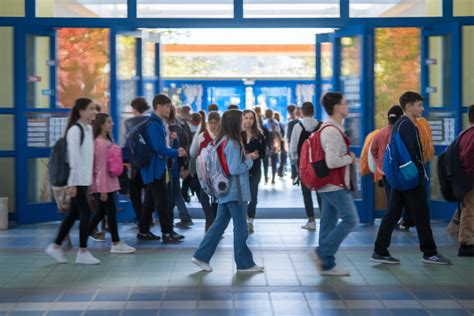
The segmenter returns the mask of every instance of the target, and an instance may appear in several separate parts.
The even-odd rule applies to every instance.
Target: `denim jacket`
[[[236,141],[231,140],[227,142],[224,152],[225,157],[231,176],[230,189],[228,193],[218,196],[218,203],[226,203],[234,201],[239,201],[239,192],[237,186],[237,180],[236,176],[238,176],[240,180],[242,199],[243,202],[247,202],[251,200],[249,178],[249,171],[253,165],[253,161],[250,159],[242,159],[242,151]]]
[[[178,150],[167,147],[166,142],[166,132],[164,124],[161,118],[159,118],[155,113],[151,113],[151,123],[147,127],[145,135],[145,140],[154,152],[154,155],[147,166],[140,168],[142,178],[144,184],[148,184],[158,179],[162,178],[167,167],[167,159],[170,158],[178,157]]]

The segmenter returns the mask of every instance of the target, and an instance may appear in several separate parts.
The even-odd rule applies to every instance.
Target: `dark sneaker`
[[[458,256],[463,257],[474,257],[474,244],[466,245],[468,244],[461,244],[458,251]]]
[[[428,264],[443,265],[447,265],[451,264],[451,260],[445,257],[440,253],[436,253],[438,254],[429,257],[425,256],[423,256],[422,262]]]
[[[405,232],[409,231],[409,225],[408,227],[405,223],[401,222],[397,224],[396,229],[400,231],[405,231]]]
[[[150,241],[153,240],[159,240],[162,239],[158,236],[157,236],[150,232],[146,233],[139,233],[141,232],[137,233],[137,239],[142,240]]]
[[[189,221],[181,221],[176,223],[175,226],[181,228],[188,228],[193,225],[193,224],[192,220],[187,220]]]
[[[105,232],[99,232],[101,233],[96,232],[93,232],[90,236],[91,239],[98,242],[104,242],[106,241]]]
[[[162,242],[165,243],[171,243],[180,242],[183,238],[184,240],[184,236],[176,233],[177,232],[173,232],[169,234],[163,234],[162,237]]]
[[[374,253],[373,254],[370,259],[370,261],[378,263],[387,264],[399,264],[400,262],[400,260],[391,256],[391,255],[386,256],[382,256],[378,254]]]

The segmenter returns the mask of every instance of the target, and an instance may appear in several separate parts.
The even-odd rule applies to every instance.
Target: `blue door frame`
[[[110,80],[111,108],[112,116],[117,122],[120,115],[117,104],[116,45],[116,35],[121,32],[135,30],[139,28],[206,28],[283,27],[287,28],[304,27],[319,27],[340,28],[339,35],[334,35],[333,53],[338,50],[336,38],[342,36],[363,36],[362,47],[364,53],[361,55],[373,58],[372,32],[375,27],[420,27],[433,32],[443,31],[443,26],[448,25],[452,36],[453,61],[452,68],[453,88],[451,92],[452,108],[444,111],[455,110],[456,117],[460,116],[462,107],[460,99],[462,95],[461,72],[461,26],[474,24],[474,17],[453,17],[453,0],[443,0],[443,15],[439,17],[407,18],[349,18],[349,0],[340,0],[340,18],[315,18],[297,19],[293,18],[271,19],[243,19],[243,0],[234,0],[234,19],[149,19],[137,18],[136,0],[128,0],[128,18],[35,18],[35,0],[25,0],[25,17],[0,17],[0,26],[14,26],[14,53],[15,59],[14,76],[15,80],[13,109],[0,109],[1,114],[15,114],[15,147],[13,151],[0,151],[0,157],[15,157],[16,190],[15,205],[16,212],[11,215],[11,219],[22,224],[60,218],[52,203],[28,205],[25,190],[28,186],[28,158],[47,157],[49,153],[47,149],[29,149],[26,144],[26,113],[56,112],[61,113],[68,110],[57,109],[52,101],[50,109],[31,109],[27,107],[25,94],[26,58],[25,42],[27,34],[40,34],[62,27],[90,27],[107,28],[111,30],[110,46],[111,82]],[[371,117],[373,113],[373,74],[370,60],[363,58],[362,63],[363,78],[362,89],[367,108],[361,126],[363,136],[374,127]],[[358,207],[365,204],[361,219],[370,223],[373,218],[373,188],[366,188],[370,180],[364,177],[361,182],[363,189],[363,201],[358,203]],[[441,218],[449,217],[441,211],[448,204],[433,201],[431,205],[435,216]],[[338,77],[338,54],[333,54],[333,79]],[[319,100],[321,90],[316,89],[315,100]],[[161,91],[158,77],[155,92]],[[316,106],[317,116],[321,117],[320,107]],[[321,86],[322,82],[317,77],[316,86]],[[118,137],[118,126],[115,127],[114,136]],[[457,119],[456,132],[459,132],[459,119]],[[338,84],[335,80],[334,90],[339,89]],[[433,111],[428,105],[427,115]],[[438,154],[443,148],[438,146],[436,150]],[[157,63],[157,78],[159,73],[159,63]],[[356,152],[361,148],[353,148]],[[353,25],[362,25],[354,28]]]

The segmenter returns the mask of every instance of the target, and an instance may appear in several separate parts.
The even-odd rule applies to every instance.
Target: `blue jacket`
[[[154,152],[154,154],[148,165],[140,169],[141,174],[144,184],[148,184],[163,177],[167,166],[167,159],[170,158],[178,157],[178,150],[170,148],[166,146],[166,131],[162,119],[158,117],[155,113],[151,113],[151,123],[147,127],[145,135],[145,139],[146,141]]]
[[[224,152],[225,157],[231,176],[230,189],[228,193],[223,195],[218,196],[218,203],[225,203],[235,201],[239,201],[239,197],[237,185],[237,180],[235,176],[239,176],[240,180],[241,191],[242,197],[242,201],[251,201],[249,178],[249,171],[253,165],[253,161],[250,159],[242,160],[242,156],[240,147],[236,142],[231,140],[227,142]]]

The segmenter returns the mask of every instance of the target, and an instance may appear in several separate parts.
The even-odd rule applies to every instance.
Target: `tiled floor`
[[[227,231],[211,263],[214,269],[211,273],[201,272],[188,261],[203,236],[203,222],[198,219],[192,228],[181,232],[186,235],[185,241],[177,245],[164,245],[158,242],[137,242],[135,238],[136,231],[132,224],[120,225],[121,238],[139,249],[135,255],[113,255],[108,252],[110,241],[104,243],[90,242],[91,249],[103,262],[97,266],[81,266],[73,264],[75,251],[68,252],[67,257],[71,263],[62,265],[56,264],[42,252],[57,230],[57,223],[18,227],[0,233],[0,315],[249,315],[460,315],[474,315],[474,263],[472,258],[460,258],[455,255],[457,246],[445,237],[445,223],[433,223],[433,230],[440,249],[455,262],[447,267],[422,265],[415,232],[398,232],[394,233],[392,252],[403,261],[399,266],[376,265],[368,261],[378,225],[360,225],[343,244],[337,258],[339,264],[352,272],[351,277],[321,277],[312,263],[310,251],[317,243],[317,233],[300,230],[301,220],[257,220],[255,224],[256,232],[248,239],[257,263],[265,265],[265,273],[250,275],[237,275],[233,260],[231,226]],[[73,228],[73,243],[77,245],[77,228]]]

